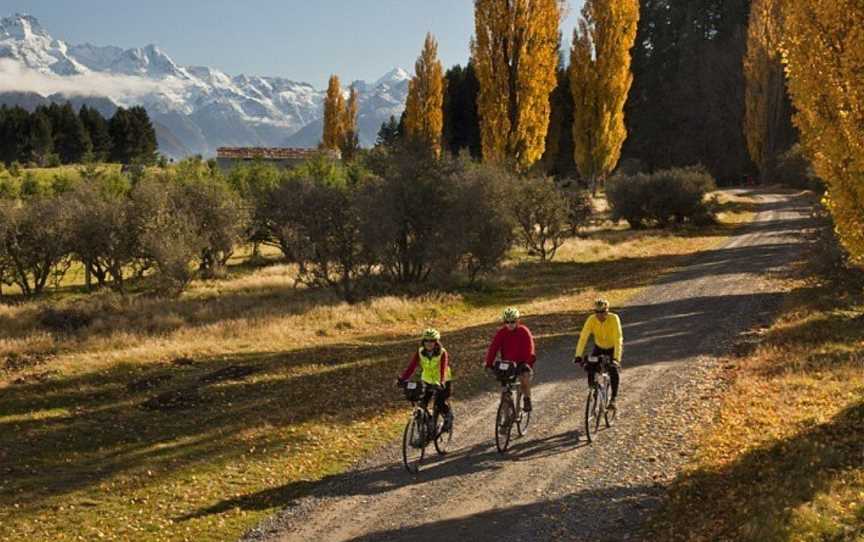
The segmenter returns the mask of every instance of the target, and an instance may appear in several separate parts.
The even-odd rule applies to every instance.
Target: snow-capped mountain
[[[44,96],[55,94],[104,96],[121,106],[144,105],[154,120],[192,153],[212,155],[218,146],[279,145],[313,146],[320,142],[324,92],[308,84],[283,78],[241,75],[232,76],[212,67],[180,66],[165,52],[155,45],[129,49],[89,44],[71,45],[54,38],[31,16],[16,15],[0,19],[0,92],[36,92]],[[392,115],[399,116],[404,108],[409,76],[403,69],[395,68],[373,83],[354,82],[361,96],[358,124],[361,145],[372,145],[379,127]]]

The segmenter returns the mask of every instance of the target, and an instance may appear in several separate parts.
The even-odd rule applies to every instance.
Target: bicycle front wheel
[[[586,401],[585,412],[585,431],[588,442],[592,442],[593,437],[596,433],[599,422],[599,403],[598,390],[595,388],[590,388]]]
[[[436,415],[436,438],[434,442],[435,448],[439,455],[444,455],[448,452],[452,438],[453,430],[453,426],[456,420],[452,420],[450,425],[445,432],[444,430],[445,422],[445,416],[441,415]]]
[[[606,400],[606,404],[604,410],[605,425],[608,429],[614,424],[617,414],[617,407],[610,409],[609,404],[611,401],[611,385],[607,382],[605,392]]]
[[[512,426],[516,415],[512,400],[502,399],[497,412],[495,432],[496,446],[499,453],[504,453],[509,446],[511,435]]]
[[[425,455],[426,440],[425,431],[425,422],[420,414],[415,413],[406,425],[403,435],[403,460],[406,470],[412,474],[416,474]]]

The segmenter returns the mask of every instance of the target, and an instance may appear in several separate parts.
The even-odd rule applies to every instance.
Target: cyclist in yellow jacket
[[[595,345],[591,356],[609,356],[613,359],[609,367],[609,373],[612,389],[612,397],[609,408],[615,408],[615,403],[618,393],[620,378],[620,366],[623,350],[623,337],[620,320],[617,314],[609,312],[609,304],[606,299],[600,298],[594,303],[594,313],[587,318],[582,328],[576,348],[574,363],[582,365],[588,374],[589,384],[593,385],[596,371],[596,364],[584,363],[583,356],[589,337],[593,335]]]
[[[453,415],[449,403],[449,399],[452,393],[452,374],[448,352],[442,345],[440,341],[441,336],[439,330],[429,328],[424,331],[419,348],[413,355],[407,367],[399,377],[397,382],[401,385],[408,381],[419,367],[421,371],[421,379],[424,383],[435,386],[439,386],[443,389],[437,394],[436,405],[438,412],[443,414],[445,422],[443,431],[448,431],[453,422]],[[422,400],[424,406],[431,399],[432,389],[427,389],[426,393]]]

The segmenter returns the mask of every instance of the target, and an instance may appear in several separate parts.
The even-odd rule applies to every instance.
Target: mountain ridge
[[[56,39],[33,16],[17,14],[0,19],[0,60],[16,63],[10,76],[2,68],[12,69],[8,64],[0,64],[0,79],[11,81],[0,85],[0,92],[33,91],[46,97],[59,92],[64,95],[103,96],[122,107],[144,106],[155,123],[159,123],[188,153],[212,156],[219,146],[280,146],[290,142],[295,146],[315,146],[320,141],[325,91],[310,84],[281,77],[241,74],[232,76],[216,68],[207,66],[181,66],[156,44],[127,49],[109,45],[97,45],[87,42],[75,46]],[[398,117],[404,109],[409,74],[397,66],[372,83],[356,81],[359,97],[358,127],[361,146],[374,145],[379,125],[392,115]],[[17,80],[22,88],[14,88]]]

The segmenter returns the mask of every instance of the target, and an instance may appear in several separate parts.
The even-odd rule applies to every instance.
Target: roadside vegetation
[[[698,439],[698,451],[690,465],[672,484],[670,501],[645,537],[664,540],[809,541],[861,540],[864,536],[864,376],[864,277],[860,270],[849,270],[837,262],[836,253],[824,248],[811,253],[799,277],[792,280],[781,316],[768,329],[754,330],[742,339],[739,357],[726,361],[734,368],[718,414]],[[819,246],[825,247],[836,243],[828,226]]]
[[[466,269],[416,284],[392,280],[400,275],[372,274],[370,286],[349,303],[340,288],[304,280],[302,262],[285,257],[287,244],[255,241],[260,207],[246,205],[248,224],[218,274],[208,275],[193,267],[182,289],[169,296],[153,296],[147,282],[150,270],[137,280],[123,268],[130,283],[118,291],[109,274],[103,287],[86,292],[80,260],[71,265],[65,281],[30,300],[15,294],[0,310],[0,407],[1,537],[15,539],[91,540],[101,538],[140,540],[229,540],[304,493],[318,479],[341,471],[371,449],[391,440],[404,419],[404,403],[390,384],[416,343],[416,332],[429,324],[439,327],[455,359],[460,394],[469,395],[483,386],[479,359],[504,305],[519,304],[539,338],[540,348],[567,335],[591,299],[602,292],[617,304],[660,276],[684,264],[692,254],[713,247],[756,210],[754,195],[721,192],[716,225],[702,229],[689,226],[635,231],[611,222],[604,199],[588,199],[597,211],[583,219],[577,235],[561,226],[556,255],[543,258],[527,243],[506,244],[496,265],[472,278]],[[280,178],[273,184],[305,182],[308,189],[343,190],[350,186],[351,173],[340,169],[325,179],[344,178],[347,183],[319,182],[306,169],[305,177]],[[271,171],[259,168],[260,175],[227,182],[244,201],[251,201]],[[172,178],[208,168],[206,162],[173,165]],[[397,183],[399,174],[385,170],[373,183]],[[567,213],[554,216],[566,223]]]

